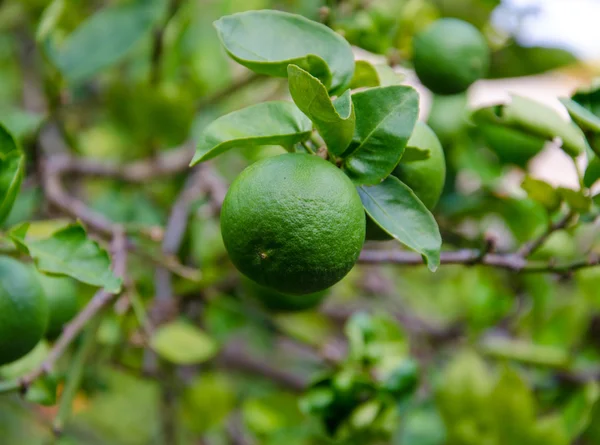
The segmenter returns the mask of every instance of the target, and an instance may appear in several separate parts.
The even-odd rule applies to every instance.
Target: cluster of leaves
[[[210,159],[233,147],[272,145],[282,145],[289,151],[314,152],[320,147],[314,144],[313,126],[324,141],[329,159],[341,167],[356,185],[366,212],[379,226],[402,243],[422,254],[430,269],[438,268],[441,237],[435,220],[430,212],[409,187],[390,175],[398,163],[418,161],[419,156],[404,156],[405,152],[420,152],[427,158],[428,147],[406,147],[417,120],[419,110],[418,95],[412,87],[396,84],[381,86],[378,69],[363,61],[355,74],[354,56],[348,43],[328,28],[299,16],[273,11],[253,11],[222,18],[215,25],[226,50],[237,62],[258,73],[288,78],[290,94],[294,102],[266,102],[233,112],[217,119],[204,130],[192,164]],[[351,95],[349,85],[366,88]],[[277,35],[287,35],[285,42],[278,40]]]

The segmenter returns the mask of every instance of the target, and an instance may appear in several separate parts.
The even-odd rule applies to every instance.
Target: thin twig
[[[482,256],[479,250],[473,249],[465,249],[454,251],[442,252],[440,256],[440,264],[479,265],[501,269],[506,269],[514,272],[531,273],[558,273],[565,274],[580,269],[600,265],[600,257],[595,254],[590,254],[585,258],[561,264],[550,262],[528,260],[516,253],[490,253]],[[394,264],[408,266],[417,266],[425,264],[420,254],[412,252],[397,250],[363,250],[360,255],[359,262],[367,264]]]
[[[304,391],[308,386],[308,380],[303,376],[272,367],[266,360],[251,356],[246,351],[242,344],[229,344],[221,353],[219,357],[219,361],[223,366],[252,374],[259,375],[280,385],[293,391],[300,392]]]
[[[575,216],[572,210],[558,221],[554,223],[549,225],[546,231],[538,237],[526,243],[518,250],[517,254],[524,258],[527,258],[540,248],[547,240],[553,233],[566,227]]]

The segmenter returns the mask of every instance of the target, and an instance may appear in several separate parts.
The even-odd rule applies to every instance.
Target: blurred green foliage
[[[165,418],[175,419],[178,445],[230,443],[231,429],[259,444],[532,445],[600,444],[600,408],[596,386],[583,377],[599,375],[600,268],[581,269],[566,276],[517,274],[492,268],[444,266],[435,275],[422,268],[358,266],[330,292],[322,308],[274,316],[249,297],[226,256],[220,235],[218,216],[207,199],[193,202],[188,232],[177,258],[202,270],[200,280],[176,278],[173,284],[186,320],[172,321],[151,340],[142,329],[154,291],[155,268],[132,257],[128,279],[135,283],[124,311],[115,310],[105,317],[62,438],[55,444],[118,445],[162,444]],[[533,75],[577,62],[574,56],[557,48],[524,47],[511,35],[499,39],[490,18],[498,0],[377,0],[373,1],[269,0],[133,0],[91,1],[4,0],[0,5],[0,119],[17,138],[28,158],[27,180],[3,228],[45,216],[35,166],[38,130],[51,118],[57,121],[72,154],[116,163],[137,160],[164,153],[194,137],[214,118],[245,106],[283,95],[283,80],[259,78],[224,93],[249,75],[246,69],[230,63],[211,24],[221,16],[245,10],[276,8],[325,22],[356,46],[410,67],[411,37],[439,17],[458,17],[479,27],[493,44],[491,78]],[[581,213],[579,226],[555,232],[532,258],[558,263],[597,252],[599,236],[595,222],[598,199],[563,190],[526,174],[531,160],[543,150],[546,134],[534,135],[490,121],[477,126],[465,96],[435,97],[427,121],[444,146],[448,172],[444,192],[435,213],[447,249],[481,247],[488,233],[499,234],[497,249],[509,252],[544,232],[563,208]],[[68,184],[95,210],[113,221],[145,228],[164,225],[185,177],[179,175],[169,179],[158,178],[140,186],[109,179],[74,180]],[[50,424],[58,408],[31,404],[15,394],[0,396],[0,443],[10,445],[47,445],[51,439]],[[233,341],[242,345],[236,357],[252,354],[260,364],[269,364],[304,379],[305,390],[283,389],[271,381],[222,366],[218,355]],[[231,150],[212,163],[227,183],[254,160],[284,152],[277,146],[254,150]],[[151,341],[161,358],[185,365],[174,376],[143,375],[144,346]],[[26,358],[0,370],[2,378],[16,377],[37,367],[49,348],[43,343]],[[485,340],[495,335],[509,336],[527,345],[525,360],[488,348]],[[66,378],[60,370],[39,383],[36,402],[52,405]],[[598,117],[600,113],[598,90],[580,92],[572,98]],[[165,411],[162,383],[170,380],[179,396]],[[153,40],[158,30],[163,32],[158,66],[154,66]],[[558,350],[568,363],[560,366],[543,352]],[[385,78],[382,70],[373,69],[362,85]],[[333,365],[319,360],[329,347],[337,355]],[[74,355],[69,350],[56,368],[67,369]],[[78,289],[78,302],[89,301],[90,289]],[[505,185],[508,174],[523,178],[524,183]],[[590,166],[586,175],[590,187],[599,176]],[[46,100],[49,107],[40,105],[35,86]]]

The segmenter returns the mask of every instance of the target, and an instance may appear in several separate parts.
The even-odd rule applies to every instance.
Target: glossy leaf
[[[17,145],[13,137],[3,125],[0,125],[0,222],[3,222],[8,216],[19,193],[24,174],[25,164],[25,158],[21,150]]]
[[[121,60],[143,39],[148,36],[160,15],[165,4],[164,0],[135,0],[102,9],[87,19],[75,29],[59,47],[54,46],[53,41],[46,39],[45,44],[49,57],[69,82],[79,82],[88,79],[100,71],[113,65]]]
[[[163,358],[173,363],[181,365],[189,365],[202,363],[213,357],[217,353],[218,349],[216,342],[203,331],[191,324],[181,321],[177,321],[161,326],[153,335],[150,342],[152,349]]]
[[[405,76],[399,73],[397,73],[388,65],[379,64],[374,65],[367,61],[363,60],[359,60],[355,62],[355,70],[349,88],[354,89],[368,87],[386,86],[400,84],[403,80]]]
[[[565,121],[556,111],[534,100],[512,94],[510,103],[497,105],[481,109],[475,112],[473,116],[475,121],[498,124],[549,140],[559,137],[562,141],[562,149],[571,156],[576,156],[584,151],[587,145],[583,133],[573,122]]]
[[[356,120],[356,127],[353,139],[344,162],[343,167],[350,178],[358,185],[373,185],[378,183],[392,172],[400,160],[414,128],[418,115],[419,109],[418,94],[413,88],[406,86],[389,86],[369,89],[355,94],[351,97],[355,106]]]
[[[258,73],[287,78],[287,66],[291,64],[297,65],[322,81],[329,91],[339,91],[350,83],[354,70],[354,58],[350,45],[339,35],[324,25],[309,20],[301,16],[278,11],[261,10],[245,12],[223,17],[215,22],[215,27],[226,50],[237,62]]]
[[[437,223],[431,213],[409,188],[395,177],[391,176],[375,186],[361,186],[357,189],[367,213],[377,225],[396,239],[410,248],[420,253],[423,257],[430,270],[435,271],[439,265],[441,244],[442,240]]]
[[[332,102],[325,87],[320,80],[296,65],[288,65],[289,88],[292,98],[300,110],[311,119],[325,142],[330,152],[337,156],[341,155],[351,142],[355,126],[355,118],[354,107],[349,90]]]
[[[108,254],[97,242],[90,239],[85,230],[80,224],[72,224],[53,233],[50,237],[42,239],[31,239],[26,236],[30,225],[26,223],[12,229],[9,234],[13,241],[33,258],[38,269],[43,272],[54,275],[66,275],[93,286],[103,287],[108,292],[117,293],[121,288],[121,279],[116,277],[111,270],[111,262]]]
[[[292,103],[280,101],[271,101],[257,104],[225,115],[217,119],[207,126],[200,137],[196,152],[191,165],[208,160],[234,147],[242,147],[266,145],[281,145],[288,148],[299,142],[306,140],[311,135],[312,127],[310,120]]]

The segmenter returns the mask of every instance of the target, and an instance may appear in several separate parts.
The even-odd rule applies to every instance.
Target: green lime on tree
[[[264,159],[253,164],[243,171],[232,184],[224,201],[221,214],[221,228],[224,244],[233,263],[246,276],[259,284],[288,294],[303,295],[326,289],[341,280],[350,270],[358,259],[365,236],[365,215],[361,201],[353,184],[346,175],[332,164],[317,156],[294,153]]]
[[[48,304],[37,275],[32,268],[10,257],[2,256],[0,260],[0,365],[8,364],[22,357],[32,350],[42,338],[46,330],[48,321]]]
[[[409,187],[428,209],[432,210],[436,205],[443,191],[446,173],[446,168],[444,152],[441,144],[436,135],[427,124],[418,121],[408,142],[406,147],[413,147],[428,151],[429,155],[426,159],[407,162],[400,162],[392,174]],[[366,239],[376,241],[389,240],[393,238],[380,228],[371,218],[367,217]]]
[[[484,37],[478,29],[469,23],[458,19],[450,18],[444,18],[434,22],[423,31],[417,34],[413,40],[413,62],[416,73],[422,83],[434,93],[448,95],[463,92],[474,82],[486,76],[490,63],[490,50]]]
[[[64,325],[70,321],[77,313],[79,309],[77,298],[77,285],[73,279],[65,277],[54,277],[43,274],[39,274],[39,279],[47,299],[49,310],[49,319],[46,331],[46,337],[50,339],[54,339],[59,336],[63,329]]]
[[[264,308],[274,312],[292,312],[308,310],[317,307],[329,293],[328,289],[303,295],[295,295],[279,292],[268,287],[262,286],[245,277],[242,282],[245,294],[252,299],[260,303]]]

